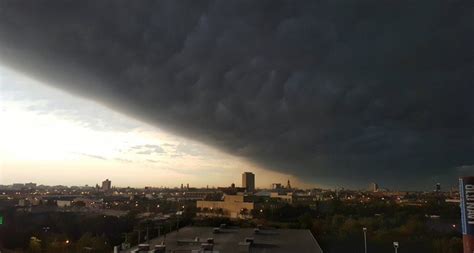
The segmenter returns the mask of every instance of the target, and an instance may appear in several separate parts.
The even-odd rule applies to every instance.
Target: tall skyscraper
[[[244,172],[242,175],[242,187],[246,188],[246,191],[249,192],[253,192],[255,189],[255,175],[251,172]]]
[[[103,191],[107,191],[111,189],[111,181],[108,179],[106,179],[106,180],[102,182],[102,189]]]

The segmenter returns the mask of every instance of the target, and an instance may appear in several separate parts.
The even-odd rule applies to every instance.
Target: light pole
[[[149,227],[147,223],[146,232],[146,238],[148,244],[149,242]]]
[[[140,244],[141,240],[141,231],[139,227],[138,232],[138,244]]]
[[[70,240],[67,239],[65,242],[66,250],[66,252],[69,252],[69,248]]]
[[[363,227],[364,239],[364,245],[365,251],[363,252],[367,253],[367,238],[366,234],[367,232],[367,228],[365,227]]]
[[[399,246],[399,242],[393,242],[393,246],[395,250],[395,253],[399,252],[397,250]]]
[[[156,225],[155,228],[157,229],[158,235],[158,239],[161,235],[161,228],[160,224]]]
[[[177,232],[179,232],[179,214],[176,215],[177,219]]]

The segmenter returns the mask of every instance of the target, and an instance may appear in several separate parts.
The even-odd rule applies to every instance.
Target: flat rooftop
[[[290,253],[294,252],[305,253],[322,253],[321,248],[309,230],[297,229],[260,229],[258,233],[255,233],[254,228],[239,228],[235,227],[221,228],[219,233],[213,233],[213,227],[185,227],[166,235],[166,239],[162,237],[150,240],[150,249],[165,240],[166,252],[185,253],[201,249],[201,243],[206,243],[207,238],[213,238],[214,242],[213,253],[245,253],[249,252],[256,253]],[[250,252],[247,246],[241,244],[249,237],[254,239],[254,243],[250,247]],[[120,252],[130,252],[135,248]],[[196,238],[199,238],[200,243],[195,242]]]

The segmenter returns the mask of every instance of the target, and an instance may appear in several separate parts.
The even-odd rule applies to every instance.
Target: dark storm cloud
[[[0,57],[4,63],[77,94],[91,98],[141,119],[218,147],[230,153],[243,156],[272,169],[297,175],[310,181],[331,183],[344,182],[366,183],[370,180],[411,185],[454,176],[459,166],[474,164],[473,33],[474,20],[471,0],[431,0],[409,1],[367,0],[276,1],[34,1],[0,0]]]

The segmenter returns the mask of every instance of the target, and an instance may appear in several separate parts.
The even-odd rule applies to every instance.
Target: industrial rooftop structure
[[[185,227],[179,230],[166,235],[166,237],[155,238],[143,246],[149,246],[149,249],[138,251],[137,247],[130,249],[121,251],[122,253],[135,252],[155,252],[178,253],[200,253],[204,252],[209,253],[246,253],[250,252],[255,253],[289,253],[293,252],[304,253],[322,253],[321,248],[309,230],[297,229],[263,229],[228,227],[222,224],[220,228],[204,227]]]

